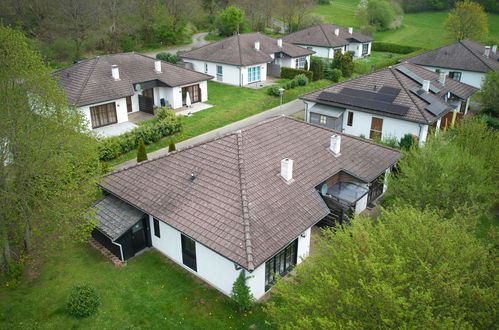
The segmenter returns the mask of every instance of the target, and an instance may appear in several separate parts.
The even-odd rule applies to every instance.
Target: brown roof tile
[[[366,42],[373,41],[373,38],[355,31],[351,35],[348,31],[348,29],[338,25],[329,23],[324,23],[322,24],[316,25],[287,35],[283,37],[284,41],[294,44],[318,46],[330,48],[331,47],[339,47],[350,44],[352,42]],[[337,29],[339,29],[339,34],[337,37],[334,32]]]

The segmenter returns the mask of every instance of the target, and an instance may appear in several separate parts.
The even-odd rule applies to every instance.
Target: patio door
[[[191,103],[201,102],[201,92],[199,84],[195,84],[197,85],[186,86],[188,87],[182,87],[182,98],[183,104],[186,104],[186,100],[187,92],[190,94]]]
[[[96,128],[112,124],[117,123],[117,118],[115,102],[110,103],[92,107],[90,107],[90,111],[92,128]]]

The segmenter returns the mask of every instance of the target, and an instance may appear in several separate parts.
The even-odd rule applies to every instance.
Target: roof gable
[[[366,42],[373,41],[373,38],[355,31],[351,35],[348,30],[348,29],[338,25],[329,23],[325,23],[317,25],[283,36],[283,40],[290,43],[296,44],[317,46],[331,48],[344,46],[349,44],[352,42]],[[337,28],[339,31],[339,35],[334,34]]]

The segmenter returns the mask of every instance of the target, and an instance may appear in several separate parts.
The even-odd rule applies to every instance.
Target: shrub
[[[401,149],[408,150],[414,145],[416,145],[416,141],[417,137],[416,137],[411,134],[405,134],[403,138],[402,137],[399,143]]]
[[[241,32],[241,26],[245,20],[244,16],[244,12],[242,9],[232,5],[231,5],[220,11],[219,16],[217,20],[217,25],[220,35],[225,36],[230,36],[237,32]]]
[[[486,75],[481,87],[482,104],[484,113],[489,115],[493,117],[499,117],[499,72],[495,71],[489,71]]]
[[[309,82],[309,81],[306,75],[302,74],[300,74],[296,76],[295,77],[293,80],[297,82],[295,83],[299,86],[306,86]]]
[[[276,85],[271,85],[267,90],[267,94],[273,96],[279,96],[280,94],[279,90],[280,86]]]
[[[179,62],[183,60],[178,56],[173,54],[167,53],[159,53],[156,55],[156,59],[157,59],[174,64],[178,63]]]
[[[401,54],[409,54],[409,53],[417,51],[421,49],[420,47],[409,46],[392,43],[382,42],[380,42],[376,41],[372,43],[372,50],[374,51],[387,52]]]
[[[84,284],[84,285],[75,286],[72,290],[69,296],[66,307],[68,312],[73,316],[79,318],[88,317],[96,312],[100,304],[100,298],[95,289],[92,287]]]
[[[331,72],[330,77],[328,79],[336,83],[337,82],[341,79],[342,75],[342,71],[339,69],[332,69]]]
[[[164,119],[168,118],[169,119],[174,118],[176,115],[170,108],[166,107],[161,107],[156,110],[156,114],[157,118],[161,120]]]
[[[147,153],[143,139],[140,139],[139,142],[137,153],[137,161],[138,163],[144,161],[148,159],[147,154]]]
[[[353,74],[354,68],[353,58],[352,53],[348,52],[344,54],[343,54],[340,59],[340,66],[339,68],[342,72],[342,76],[345,77],[349,77]]]
[[[499,130],[499,119],[498,119],[487,114],[481,114],[477,116],[477,118],[486,122],[487,126],[493,129],[498,130]]]
[[[234,283],[232,288],[231,297],[237,306],[239,311],[245,311],[251,308],[254,304],[255,300],[246,282],[249,277],[246,277],[243,269]]]
[[[176,151],[176,146],[173,140],[170,140],[168,150],[168,152],[171,152]]]
[[[283,67],[281,69],[281,78],[286,79],[292,79],[296,76],[300,74],[302,74],[306,75],[309,81],[312,81],[313,79],[313,72],[306,70],[295,69],[291,68]]]

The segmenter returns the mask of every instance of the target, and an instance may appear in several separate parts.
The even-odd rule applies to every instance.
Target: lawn
[[[206,103],[214,105],[212,108],[192,114],[192,116],[184,117],[184,127],[182,132],[172,136],[176,143],[224,126],[272,108],[279,105],[279,98],[274,96],[270,96],[266,94],[266,88],[258,89],[254,89],[243,87],[237,87],[208,81],[208,92],[209,98]],[[327,79],[313,82],[306,86],[295,88],[284,92],[283,103],[289,102],[295,99],[301,94],[321,88],[331,84]],[[136,149],[109,162],[111,166],[136,158]],[[170,138],[168,137],[146,147],[148,153],[168,146]]]
[[[355,59],[355,63],[370,64],[375,64],[382,61],[398,56],[402,55],[401,54],[386,52],[384,52],[372,51],[370,56],[356,60]]]
[[[143,254],[128,261],[128,267],[116,268],[98,252],[86,244],[72,244],[59,248],[57,253],[51,254],[46,263],[41,268],[39,276],[30,283],[23,283],[16,289],[0,287],[0,329],[136,329],[143,328],[170,329],[174,328],[193,329],[245,329],[254,324],[256,329],[266,329],[265,316],[259,305],[252,311],[245,314],[239,314],[235,312],[228,298],[210,287],[154,250],[147,251]],[[96,288],[101,297],[101,305],[96,314],[84,319],[76,319],[68,315],[64,309],[67,296],[74,285],[84,282],[90,284]]]
[[[403,26],[396,30],[376,33],[372,36],[378,41],[388,42],[420,47],[429,49],[441,46],[450,42],[445,37],[445,32],[443,25],[449,11],[439,11],[437,12],[428,12],[404,14]],[[322,16],[325,22],[335,23],[344,26],[351,26],[358,28],[357,24],[354,17],[356,7],[359,1],[355,0],[333,0],[330,5],[321,5],[313,8],[314,13]],[[499,14],[489,14],[489,37],[499,41]]]

